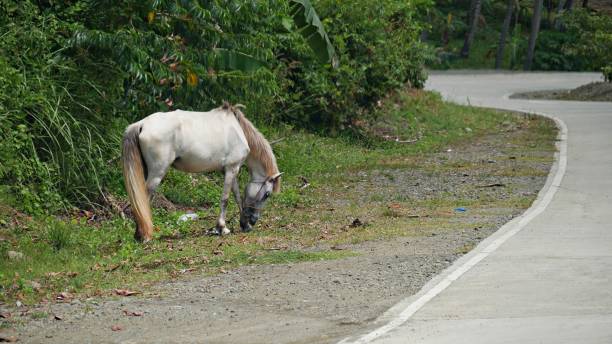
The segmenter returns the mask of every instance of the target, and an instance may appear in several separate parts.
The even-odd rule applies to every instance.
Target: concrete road
[[[465,104],[546,114],[557,117],[558,123],[563,129],[557,163],[538,199],[525,214],[509,223],[428,284],[416,295],[401,302],[378,319],[378,329],[345,339],[343,343],[555,343],[612,343],[612,102],[590,102],[523,100],[508,99],[507,95],[522,91],[569,88],[601,79],[600,75],[593,73],[464,73],[436,74],[431,76],[426,88],[439,91],[445,98]]]

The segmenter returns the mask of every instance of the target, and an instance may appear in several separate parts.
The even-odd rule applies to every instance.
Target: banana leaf
[[[339,60],[322,23],[319,18],[314,8],[309,0],[289,0],[293,3],[291,6],[291,15],[300,33],[305,39],[317,57],[324,62],[330,62],[334,68],[338,68]]]
[[[239,70],[245,72],[253,72],[261,68],[267,67],[267,65],[262,61],[250,55],[243,53],[220,48],[214,49],[215,59],[215,67],[220,70]]]

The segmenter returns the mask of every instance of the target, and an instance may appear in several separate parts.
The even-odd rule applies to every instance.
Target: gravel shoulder
[[[399,300],[417,292],[426,282],[501,226],[529,206],[544,183],[553,160],[553,136],[538,133],[536,123],[546,119],[525,119],[525,126],[506,128],[498,133],[419,159],[413,169],[394,167],[391,162],[370,173],[354,172],[346,178],[355,180],[348,191],[338,192],[333,206],[359,212],[359,217],[370,232],[391,222],[414,229],[388,238],[333,247],[353,254],[348,258],[288,264],[244,266],[212,276],[189,275],[156,285],[144,294],[127,297],[93,298],[46,304],[27,310],[14,310],[17,326],[4,332],[16,336],[25,343],[331,343],[354,331],[372,326],[372,321]],[[414,203],[415,207],[408,210],[393,205],[400,198]],[[364,209],[378,209],[387,204],[386,210],[377,217]],[[323,243],[309,250],[329,249],[332,244]],[[46,314],[37,319],[31,314]],[[527,140],[535,135],[539,140]]]
[[[612,83],[606,82],[594,82],[569,90],[565,89],[525,92],[517,93],[510,96],[510,98],[517,99],[533,99],[564,100],[587,101],[612,101]]]

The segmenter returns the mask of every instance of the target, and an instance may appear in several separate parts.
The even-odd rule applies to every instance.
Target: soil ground
[[[513,94],[510,98],[537,99],[564,100],[593,101],[612,101],[612,83],[604,82],[594,82],[576,88],[571,90],[551,90],[527,92]]]
[[[347,258],[288,264],[242,266],[213,276],[185,275],[169,282],[159,283],[142,294],[126,297],[99,297],[51,302],[34,307],[19,307],[9,310],[12,314],[11,323],[4,323],[4,335],[14,335],[23,343],[325,343],[336,341],[347,334],[372,325],[372,321],[400,299],[417,292],[428,280],[505,223],[528,207],[544,183],[553,160],[552,136],[537,134],[537,124],[544,119],[528,119],[523,126],[506,128],[497,134],[459,145],[420,159],[410,169],[393,167],[393,162],[382,165],[380,169],[366,172],[355,171],[344,177],[353,182],[343,190],[322,190],[333,195],[327,204],[314,205],[323,220],[327,211],[358,211],[358,218],[345,231],[373,231],[388,223],[411,224],[411,230],[390,238],[337,246],[327,243],[310,247],[312,251],[333,249],[347,253]],[[410,199],[418,206],[408,209],[395,201]],[[382,204],[387,205],[378,218],[366,209],[379,209]],[[539,135],[541,141],[529,139]]]

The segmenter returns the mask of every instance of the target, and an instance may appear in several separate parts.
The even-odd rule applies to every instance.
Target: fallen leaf
[[[352,228],[353,228],[361,226],[363,226],[363,222],[362,222],[357,218],[356,217],[354,221],[353,219],[353,222],[348,226]]]
[[[223,251],[217,249],[212,252],[214,256],[215,255],[223,255]]]
[[[4,312],[0,313],[0,318],[2,318],[7,319],[12,317],[12,314],[9,312]]]
[[[57,320],[63,320],[63,317],[59,315],[55,314],[54,315],[54,319]]]
[[[144,314],[144,312],[139,311],[135,311],[123,310],[123,313],[127,316],[137,316],[135,317],[143,316]]]
[[[122,296],[129,296],[137,294],[141,293],[140,292],[127,290],[128,289],[116,289],[114,290],[115,294]]]
[[[344,248],[337,246],[331,246],[331,249],[334,250],[344,250]]]
[[[103,269],[107,272],[111,272],[117,269],[122,265],[120,264],[115,264],[110,266],[105,269]]]
[[[74,296],[73,295],[67,292],[61,292],[56,296],[56,300],[65,301],[70,299]]]
[[[115,324],[116,325],[112,325],[111,328],[112,331],[120,331],[124,329],[125,328],[121,325]]]
[[[0,342],[17,342],[18,338],[15,336],[11,336],[7,334],[3,333],[0,333]]]

